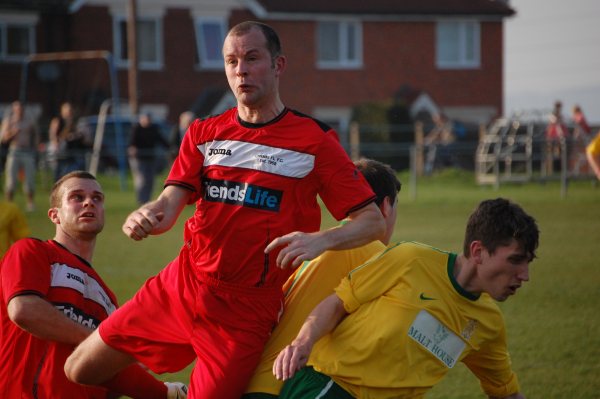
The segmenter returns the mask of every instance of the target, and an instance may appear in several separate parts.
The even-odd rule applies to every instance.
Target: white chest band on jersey
[[[313,155],[290,150],[247,142],[225,140],[207,142],[197,146],[204,157],[204,167],[211,166],[219,166],[236,167],[267,172],[287,177],[298,178],[302,178],[309,174],[314,168],[315,156]]]

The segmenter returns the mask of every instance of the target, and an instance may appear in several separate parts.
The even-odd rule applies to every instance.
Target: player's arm
[[[143,205],[128,216],[122,227],[122,231],[129,237],[135,240],[141,240],[151,235],[161,234],[169,230],[175,223],[178,217],[187,203],[193,191],[174,185],[168,185],[156,200]]]
[[[38,338],[76,346],[92,333],[92,330],[70,319],[44,299],[36,295],[22,295],[12,298],[9,302],[7,308],[9,318],[19,327]],[[179,386],[169,387],[135,364],[121,372],[104,386],[109,389],[119,393],[119,395],[127,395],[133,398],[151,398],[163,399],[176,398],[171,391]]]
[[[385,223],[380,210],[374,202],[348,214],[348,221],[342,225],[325,230],[313,233],[293,232],[273,240],[265,249],[265,254],[278,247],[284,246],[279,253],[277,259],[277,266],[282,268],[297,267],[303,262],[317,257],[327,250],[340,250],[358,247],[382,237],[385,231]]]
[[[321,302],[309,315],[304,323],[295,339],[278,354],[273,366],[273,373],[278,380],[285,380],[292,378],[296,371],[300,370],[307,362],[313,346],[316,341],[326,334],[332,331],[341,321],[347,314],[341,300],[336,294],[332,294]]]
[[[92,331],[92,330],[70,319],[44,299],[36,295],[19,295],[11,299],[7,306],[8,315],[12,322],[29,333],[39,338],[67,344],[76,345],[85,339]]]
[[[516,393],[514,394],[500,398],[498,397],[488,396],[489,399],[526,399],[524,395],[520,393]]]
[[[58,135],[59,137],[59,128],[60,122],[59,118],[55,117],[50,122],[48,133],[49,141],[54,144],[56,144],[59,140]]]
[[[1,139],[2,143],[8,143],[16,136],[19,131],[17,127],[12,127],[8,120],[6,121],[7,122],[2,124]]]

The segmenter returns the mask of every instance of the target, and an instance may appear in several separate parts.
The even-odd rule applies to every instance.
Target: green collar
[[[479,299],[480,295],[473,294],[467,291],[462,287],[459,284],[454,276],[454,269],[457,257],[457,254],[449,253],[448,264],[447,266],[448,276],[453,286],[458,293],[459,294],[469,300],[474,301]]]

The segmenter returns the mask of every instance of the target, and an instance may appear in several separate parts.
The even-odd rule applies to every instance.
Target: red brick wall
[[[55,14],[41,14],[39,18],[37,29],[35,33],[36,39],[36,52],[64,51],[69,44],[68,29],[69,22],[67,17]],[[9,103],[19,98],[22,79],[22,74],[23,66],[21,62],[0,62],[0,102]],[[37,89],[43,87],[47,91],[59,86],[60,82],[48,83],[44,82],[38,79],[37,69],[40,64],[29,64],[26,84],[27,88],[26,97],[27,102],[39,103],[47,101],[51,96],[47,93]]]
[[[320,70],[316,69],[315,22],[267,21],[280,35],[288,64],[281,82],[282,98],[287,105],[310,114],[316,106],[351,106],[364,102],[390,99],[405,84],[417,90],[425,90],[440,106],[492,106],[502,110],[502,22],[484,22],[481,26],[481,68],[466,70],[438,70],[435,65],[435,26],[433,22],[364,22],[363,27],[363,68],[356,70]],[[195,37],[192,17],[187,9],[167,9],[163,22],[164,69],[156,71],[140,70],[138,77],[140,103],[167,103],[170,108],[169,119],[175,123],[178,114],[186,109],[205,89],[217,87],[228,88],[224,71],[201,71],[196,65]],[[73,34],[66,38],[43,18],[38,29],[38,51],[77,50],[113,50],[113,19],[106,7],[85,6],[68,19]],[[59,81],[52,85],[41,83],[33,76],[29,83],[28,98],[56,106],[57,99],[67,97],[76,101],[85,101],[93,89],[104,90],[108,97],[110,90],[106,65],[101,61],[80,61],[69,66]],[[0,101],[9,102],[17,97],[20,78],[20,64],[0,63],[2,82]],[[128,97],[127,69],[118,69],[120,97]],[[230,25],[255,17],[247,11],[237,10],[232,13]],[[47,31],[53,32],[51,41]]]
[[[142,69],[138,70],[138,87],[139,103],[167,104],[169,108],[168,119],[174,122],[180,113],[187,110],[204,89],[215,85],[220,86],[225,85],[226,81],[222,72],[201,71],[196,67],[196,53],[193,21],[188,9],[168,9],[162,21],[163,59],[163,68],[159,70],[152,70]],[[98,48],[113,51],[113,21],[106,8],[83,7],[76,19],[79,25],[77,31],[87,32],[80,39],[80,43],[93,43]],[[128,98],[128,72],[126,68],[118,68],[119,89],[121,97]],[[97,80],[100,78],[88,71],[82,73]],[[108,83],[103,81],[103,87],[107,87]]]
[[[441,106],[492,106],[502,109],[502,23],[487,22],[482,24],[481,67],[477,69],[457,70],[439,70],[435,65],[435,24],[425,22],[407,22],[400,25],[395,23],[363,23],[363,68],[358,70],[318,70],[315,65],[315,24],[296,22],[279,23],[269,22],[273,27],[279,31],[288,61],[288,68],[282,80],[282,96],[287,103],[308,112],[317,104],[333,106],[345,106],[367,101],[391,99],[402,85],[410,85],[413,89],[424,90]]]

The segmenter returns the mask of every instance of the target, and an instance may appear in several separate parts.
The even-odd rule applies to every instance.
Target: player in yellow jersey
[[[354,163],[364,176],[376,195],[376,202],[384,217],[386,224],[385,234],[378,240],[354,249],[339,251],[327,251],[310,262],[304,262],[289,279],[283,288],[285,295],[285,310],[278,325],[274,330],[265,348],[260,362],[243,398],[248,399],[260,399],[277,398],[283,382],[276,379],[272,371],[273,364],[280,351],[296,336],[306,317],[319,302],[334,292],[334,289],[349,272],[386,248],[394,229],[396,219],[397,195],[401,188],[401,184],[397,178],[395,171],[386,165],[372,159],[362,159]]]
[[[596,135],[586,147],[586,155],[590,166],[598,179],[600,181],[600,130]]]
[[[478,378],[484,392],[491,398],[523,398],[517,378],[511,367],[503,318],[495,301],[504,301],[529,279],[529,264],[535,257],[539,236],[538,224],[519,205],[501,198],[481,202],[467,222],[463,253],[458,255],[414,242],[398,243],[350,272],[333,294],[321,302],[307,318],[296,338],[277,357],[272,371],[278,379],[287,380],[280,394],[281,399],[334,398],[422,398],[457,362],[462,361]]]
[[[24,214],[15,203],[0,200],[0,259],[12,244],[19,239],[29,236],[31,233]]]

